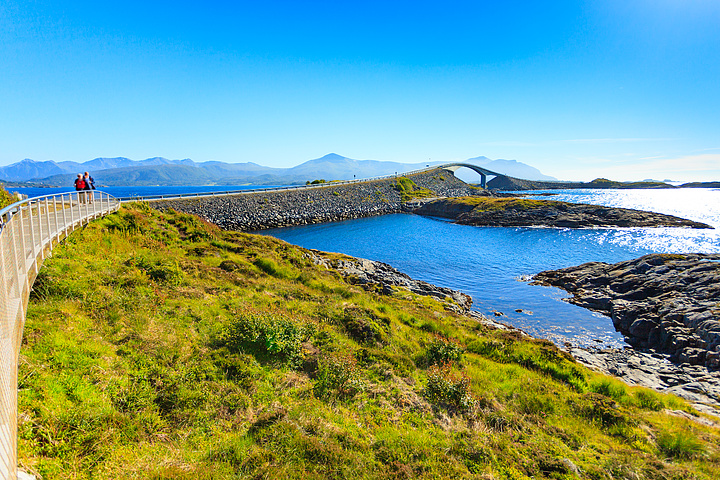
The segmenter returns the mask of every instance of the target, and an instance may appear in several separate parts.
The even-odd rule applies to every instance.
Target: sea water
[[[335,252],[385,262],[417,279],[462,291],[473,297],[473,309],[493,318],[518,327],[533,335],[582,346],[625,346],[623,336],[616,332],[609,317],[570,304],[562,300],[568,294],[556,288],[531,285],[526,279],[543,270],[562,268],[592,261],[612,263],[635,258],[650,253],[720,253],[720,189],[665,189],[661,190],[578,190],[531,192],[542,196],[533,197],[655,211],[711,224],[716,230],[677,228],[603,228],[589,229],[480,227],[459,225],[440,219],[400,214],[330,223],[260,231],[303,247]]]

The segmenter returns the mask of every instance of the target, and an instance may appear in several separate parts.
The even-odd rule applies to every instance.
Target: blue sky
[[[720,180],[720,2],[716,0],[615,0],[538,2],[530,1],[356,2],[326,1],[202,2],[1,0],[0,5],[0,166],[24,159],[85,161],[102,156],[189,158],[198,161],[254,162],[270,166],[292,166],[333,151],[352,158],[411,162],[462,160],[480,155],[523,161],[561,179],[590,179],[600,176],[618,179]]]

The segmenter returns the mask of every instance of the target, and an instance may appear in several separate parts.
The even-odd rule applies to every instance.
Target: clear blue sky
[[[100,1],[1,0],[0,5],[0,166],[24,159],[85,161],[100,156],[191,158],[196,161],[255,162],[270,166],[292,166],[333,151],[352,158],[400,161],[461,160],[480,155],[523,161],[561,179],[590,179],[601,176],[624,180],[648,178],[687,180],[720,180],[720,0],[495,1],[392,2],[292,1]]]

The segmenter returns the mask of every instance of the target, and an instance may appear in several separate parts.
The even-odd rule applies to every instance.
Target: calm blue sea
[[[623,346],[625,341],[615,330],[609,318],[562,301],[566,294],[559,289],[529,285],[526,279],[539,271],[570,266],[592,261],[615,262],[635,258],[648,253],[682,253],[693,252],[720,253],[720,189],[679,189],[675,190],[587,190],[565,191],[547,198],[573,202],[642,209],[671,214],[711,224],[716,230],[658,228],[606,229],[512,228],[462,226],[443,220],[404,214],[392,215],[325,224],[269,230],[261,232],[304,247],[347,254],[385,262],[418,279],[460,290],[472,296],[475,310],[521,328],[534,335],[548,338],[558,343],[568,342],[585,346]],[[493,312],[501,312],[503,316],[495,317]]]

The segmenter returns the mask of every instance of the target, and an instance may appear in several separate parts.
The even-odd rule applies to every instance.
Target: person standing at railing
[[[75,178],[74,184],[75,188],[78,193],[78,200],[85,204],[85,195],[84,191],[86,186],[86,183],[82,175],[83,174],[78,174],[76,180]]]
[[[88,172],[86,171],[83,178],[85,184],[84,189],[90,204],[92,203],[94,194],[90,190],[95,190],[94,179],[90,176]]]

